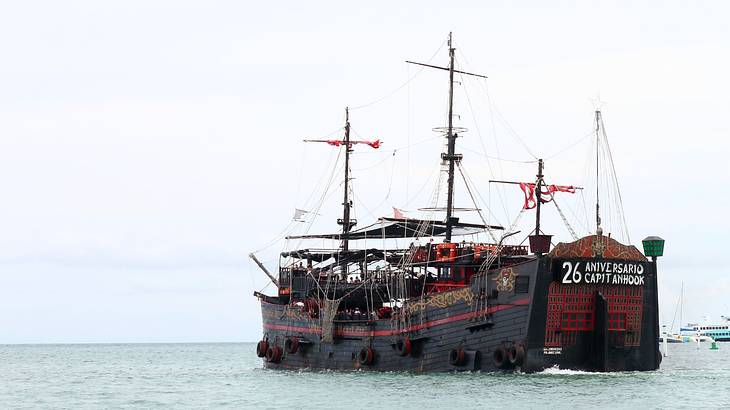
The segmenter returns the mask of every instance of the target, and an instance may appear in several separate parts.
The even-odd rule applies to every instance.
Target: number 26
[[[579,283],[582,278],[582,274],[578,270],[580,262],[576,262],[574,267],[571,262],[564,262],[562,267],[567,270],[564,275],[562,279],[562,283],[567,284],[575,283]]]

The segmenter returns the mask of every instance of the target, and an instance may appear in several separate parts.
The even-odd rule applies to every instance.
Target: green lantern
[[[646,256],[654,258],[658,257],[663,256],[664,246],[665,241],[661,238],[657,236],[649,236],[642,241],[644,252]]]

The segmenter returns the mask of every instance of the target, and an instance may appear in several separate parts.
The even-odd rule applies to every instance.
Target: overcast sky
[[[73,342],[252,341],[261,337],[260,310],[252,292],[266,286],[266,279],[247,258],[248,253],[266,245],[288,225],[295,207],[304,207],[335,154],[329,146],[304,146],[302,137],[322,138],[342,126],[344,106],[366,106],[352,111],[353,130],[362,138],[384,140],[383,148],[354,155],[357,217],[362,223],[390,213],[393,206],[411,211],[425,205],[429,190],[418,191],[436,170],[442,141],[430,130],[445,123],[446,76],[404,64],[404,59],[446,64],[445,38],[453,30],[461,68],[489,75],[489,80],[458,79],[456,103],[459,124],[470,129],[459,142],[465,166],[498,223],[509,224],[521,207],[520,193],[488,186],[489,177],[529,181],[535,174],[534,156],[546,158],[546,170],[555,183],[589,183],[586,167],[595,103],[600,98],[620,184],[632,243],[638,246],[644,236],[659,235],[666,239],[666,256],[659,261],[662,323],[671,323],[682,282],[685,287],[684,321],[729,314],[730,273],[724,261],[730,203],[728,176],[730,89],[729,7],[726,2],[553,2],[549,8],[542,2],[345,2],[129,1],[4,2],[0,13],[0,343]],[[337,194],[322,209],[320,229],[335,229]],[[547,216],[546,226],[560,241],[571,239],[558,216]],[[571,218],[584,206],[577,196],[560,198]],[[261,253],[272,269],[279,244]],[[577,217],[573,227],[584,235],[587,229]],[[523,228],[528,230],[534,214],[525,214]],[[487,161],[485,155],[519,162]],[[456,191],[464,206],[465,191]]]

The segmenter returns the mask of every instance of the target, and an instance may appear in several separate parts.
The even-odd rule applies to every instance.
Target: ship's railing
[[[413,255],[412,260],[414,264],[420,264],[432,262],[441,262],[445,263],[456,262],[468,263],[473,262],[478,262],[487,258],[499,251],[499,256],[524,256],[528,255],[528,246],[524,245],[500,245],[484,243],[463,242],[461,243],[448,243],[432,244],[414,247],[410,251]]]

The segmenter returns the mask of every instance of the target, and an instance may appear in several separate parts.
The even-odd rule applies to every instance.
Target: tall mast
[[[680,302],[680,319],[679,328],[681,334],[681,330],[683,319],[683,303],[684,287],[684,283],[683,281],[681,285]]]
[[[343,209],[343,218],[337,222],[342,225],[343,238],[341,247],[343,251],[348,251],[349,247],[349,242],[346,235],[351,229],[352,225],[350,218],[351,202],[349,198],[349,158],[352,147],[350,143],[349,107],[346,107],[346,117],[344,142],[345,148],[345,165]]]
[[[452,34],[450,31],[448,40],[449,56],[449,67],[443,67],[427,64],[410,61],[405,62],[435,69],[449,71],[449,99],[448,118],[447,135],[448,147],[446,153],[441,153],[441,161],[448,161],[448,188],[446,214],[446,224],[445,241],[450,243],[452,235],[453,226],[458,219],[453,216],[454,177],[455,171],[455,164],[463,158],[463,155],[455,153],[455,142],[458,135],[454,133],[453,120],[453,97],[454,73],[458,73],[481,78],[488,78],[482,75],[454,69],[454,55],[455,49],[452,45]],[[441,131],[442,127],[435,129]]]
[[[455,161],[461,160],[461,155],[455,155],[455,141],[457,136],[453,131],[453,96],[454,74],[454,54],[455,50],[452,45],[452,33],[449,33],[448,45],[449,51],[449,100],[447,137],[448,145],[447,154],[441,154],[441,159],[449,161],[448,174],[448,188],[447,197],[445,241],[450,243],[454,221],[453,216],[453,200]]]
[[[343,211],[342,218],[338,218],[337,223],[342,226],[342,240],[341,247],[343,251],[349,251],[349,241],[346,236],[356,224],[357,226],[357,220],[351,217],[352,200],[349,198],[350,184],[350,166],[349,168],[350,155],[355,145],[360,144],[368,145],[374,149],[378,149],[381,144],[380,138],[374,141],[362,140],[351,140],[350,136],[349,107],[345,107],[345,132],[344,139],[340,140],[316,139],[305,139],[304,142],[319,142],[338,147],[344,146],[345,150],[344,186],[343,199]]]
[[[536,222],[535,235],[540,235],[540,229],[541,207],[541,187],[543,183],[543,159],[538,159],[538,172],[536,176],[537,180],[535,188],[536,198]]]
[[[600,216],[599,195],[599,165],[600,143],[600,131],[602,122],[601,118],[601,114],[600,110],[595,110],[596,120],[596,235],[602,235],[601,220]]]

